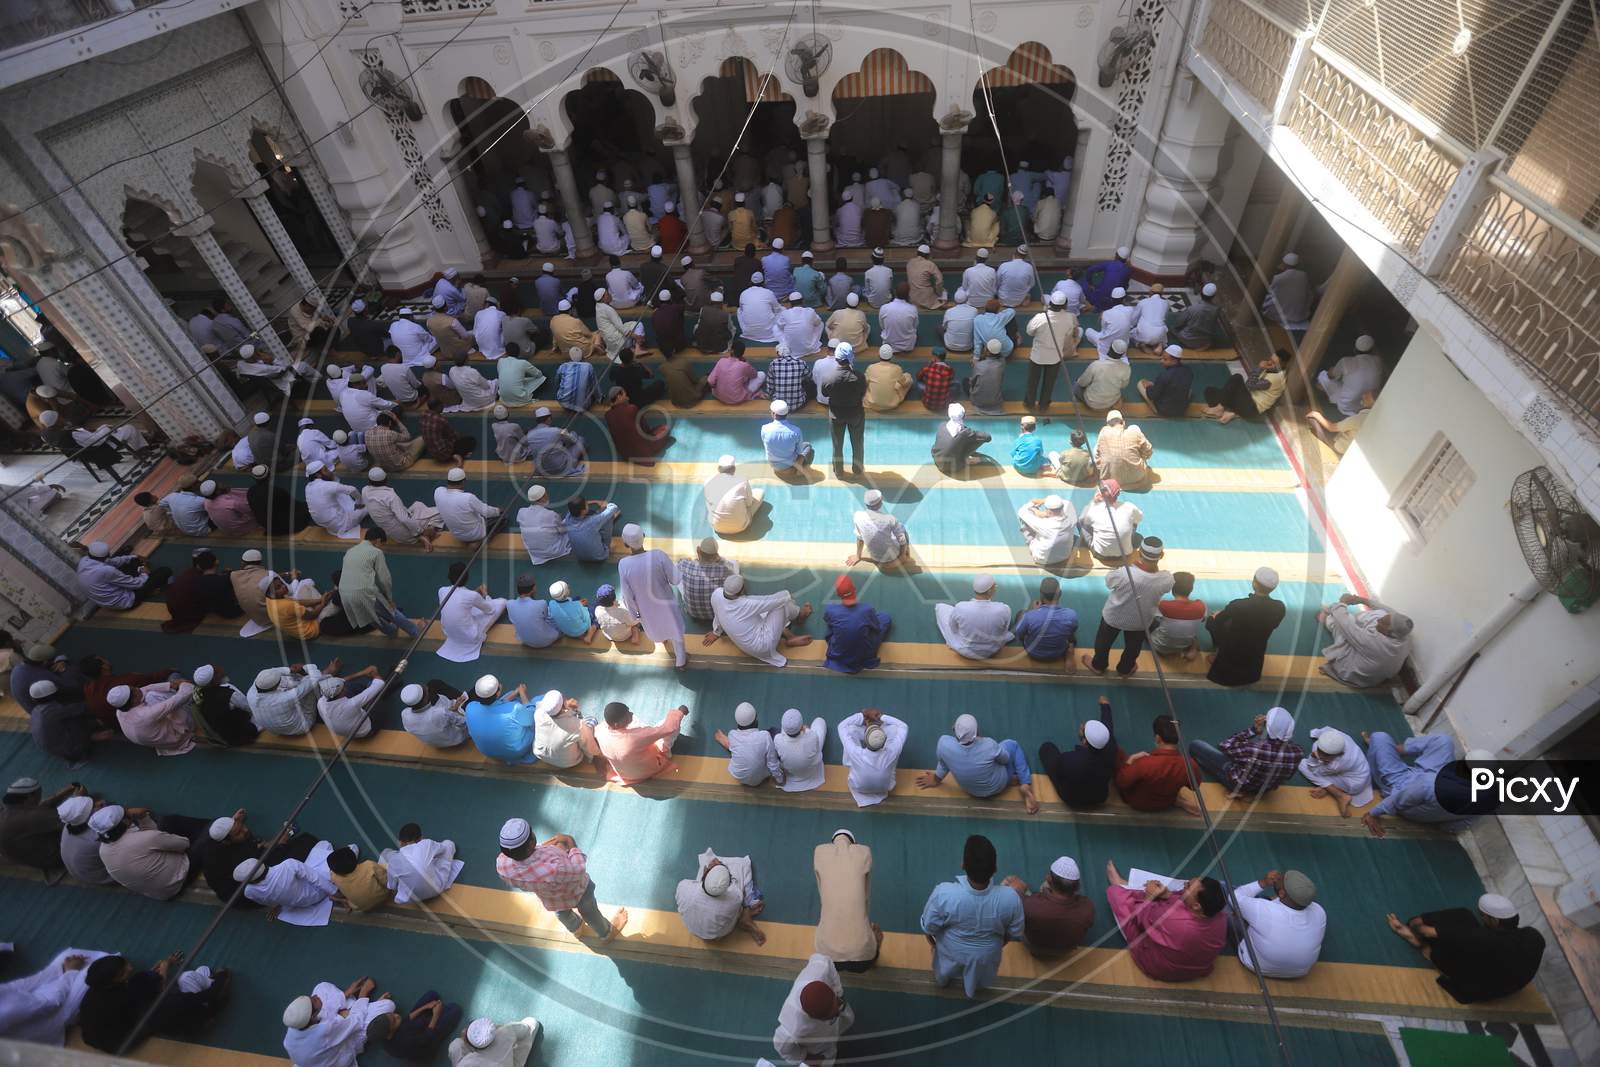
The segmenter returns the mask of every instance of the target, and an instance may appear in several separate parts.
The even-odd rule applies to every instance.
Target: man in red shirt
[[[686,251],[687,229],[683,221],[676,212],[674,203],[669,201],[664,204],[664,212],[657,223],[659,243],[665,254],[672,256],[681,255]]]
[[[1178,735],[1176,725],[1171,716],[1163,714],[1153,720],[1154,746],[1151,750],[1127,754],[1119,750],[1114,782],[1124,802],[1138,811],[1159,811],[1169,809],[1178,803],[1179,791],[1188,787],[1190,779],[1185,762],[1177,747]],[[1200,770],[1193,760],[1188,761],[1197,781]]]

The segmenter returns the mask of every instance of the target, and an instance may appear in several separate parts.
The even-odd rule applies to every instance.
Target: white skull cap
[[[741,702],[735,709],[734,717],[737,725],[743,728],[747,728],[755,724],[757,720],[757,710],[751,702]]]
[[[485,700],[493,698],[500,690],[500,684],[498,678],[492,674],[486,674],[477,678],[473,688],[474,695]]]
[[[468,1044],[477,1049],[486,1049],[493,1043],[496,1029],[495,1024],[488,1017],[480,1017],[472,1021],[466,1029],[466,1039]]]

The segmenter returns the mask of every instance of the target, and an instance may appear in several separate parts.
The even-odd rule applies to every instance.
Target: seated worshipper
[[[721,352],[727,349],[732,339],[732,327],[728,313],[723,303],[725,294],[719,289],[710,294],[708,304],[700,309],[693,337],[693,345],[704,353]]]
[[[1122,489],[1137,490],[1147,488],[1151,480],[1151,472],[1148,461],[1153,452],[1153,446],[1137,425],[1127,425],[1121,411],[1113,410],[1106,413],[1104,425],[1097,436],[1094,453],[1096,466],[1102,480],[1115,480]]]
[[[1072,429],[1069,438],[1069,448],[1063,451],[1052,451],[1047,454],[1050,469],[1060,480],[1076,486],[1085,486],[1097,484],[1097,469],[1087,447],[1087,435],[1082,429]]]
[[[1040,582],[1039,597],[1029,607],[1021,610],[1013,626],[1016,639],[1030,659],[1040,662],[1062,661],[1068,674],[1076,674],[1077,664],[1073,657],[1079,621],[1075,611],[1060,604],[1060,583],[1055,577],[1047,577]]]
[[[567,352],[569,358],[581,361],[603,352],[608,359],[615,361],[623,348],[634,343],[642,335],[643,325],[642,320],[625,321],[618,311],[608,291],[604,287],[593,291],[599,348],[584,343],[557,350]],[[576,321],[576,316],[567,316],[569,320]],[[572,354],[574,347],[578,354],[575,358]],[[582,329],[581,321],[576,327]]]
[[[971,352],[974,348],[974,326],[977,308],[967,302],[967,290],[958,287],[954,295],[952,305],[945,311],[941,321],[940,338],[945,349],[952,352]]]
[[[526,492],[529,505],[518,510],[516,519],[523,542],[533,564],[540,565],[569,554],[573,548],[562,515],[546,505],[547,491],[543,485],[529,485]]]
[[[160,498],[159,503],[170,515],[174,524],[183,535],[193,537],[208,537],[214,529],[205,508],[205,498],[190,489],[179,488]]]
[[[724,454],[717,460],[718,472],[707,481],[703,491],[708,520],[714,532],[723,536],[738,534],[746,531],[762,507],[764,499],[764,489],[751,487],[749,478],[736,474],[736,457]]]
[[[204,507],[208,517],[218,533],[224,536],[235,537],[250,536],[261,532],[261,526],[251,510],[247,491],[239,486],[221,491],[214,480],[208,479],[200,484],[200,494],[204,499]]]
[[[1261,878],[1254,887],[1247,886],[1235,892],[1238,910],[1234,924],[1240,964],[1268,978],[1289,979],[1304,977],[1317,962],[1326,930],[1327,916],[1321,905],[1315,903],[1316,886],[1308,876],[1297,870],[1272,871]],[[1247,935],[1237,929],[1241,922],[1247,929]]]
[[[0,1035],[8,1040],[60,1047],[65,1045],[69,1028],[78,1019],[82,1002],[87,996],[86,972],[90,965],[106,954],[91,950],[68,949],[60,951],[41,971],[0,984]]]
[[[935,770],[919,772],[915,783],[922,789],[936,788],[947,775],[953,774],[957,782],[968,794],[981,799],[997,796],[1013,784],[1020,787],[1028,815],[1036,814],[1040,808],[1031,784],[1032,774],[1020,745],[1012,738],[1001,741],[979,735],[976,717],[962,713],[954,722],[951,734],[941,736],[936,745],[937,761]]]
[[[446,639],[435,652],[440,658],[461,663],[476,661],[492,626],[506,610],[508,600],[489,596],[487,585],[481,583],[475,590],[464,585],[465,565],[457,562],[448,571],[448,584],[438,588],[438,598],[440,603],[439,626]]]
[[[377,667],[371,665],[345,678],[327,674],[318,682],[319,696],[317,703],[319,716],[337,739],[368,736],[373,729],[368,710],[384,687]]]
[[[785,345],[792,355],[803,358],[818,352],[823,346],[823,322],[817,312],[804,304],[802,295],[797,291],[788,293],[785,309],[777,316],[776,328],[780,342]]]
[[[1042,437],[1037,433],[1037,423],[1034,416],[1023,416],[1019,425],[1019,434],[1011,453],[1011,464],[1018,473],[1029,476],[1038,475],[1046,466],[1046,456]]]
[[[1382,818],[1396,815],[1411,822],[1434,825],[1454,834],[1468,828],[1479,815],[1492,813],[1494,801],[1475,801],[1470,795],[1466,764],[1454,757],[1454,743],[1448,735],[1411,736],[1399,743],[1382,731],[1363,734],[1374,787],[1384,798],[1361,817],[1372,836],[1385,837]],[[1486,761],[1494,758],[1485,750],[1473,750],[1466,753],[1465,761]]]
[[[1415,948],[1439,971],[1437,982],[1457,1003],[1474,1004],[1510,996],[1529,985],[1537,975],[1546,945],[1544,935],[1531,927],[1522,927],[1514,903],[1500,894],[1485,893],[1479,897],[1476,914],[1462,907],[1426,912],[1403,924],[1393,912],[1386,919],[1395,934]]]
[[[870,325],[865,313],[859,309],[860,297],[852,291],[844,297],[845,305],[833,311],[826,322],[827,335],[830,342],[837,341],[851,344],[853,348],[865,350],[870,334]]]
[[[1053,494],[1043,498],[1036,498],[1025,503],[1018,510],[1017,515],[1023,538],[1035,563],[1047,567],[1068,562],[1075,551],[1077,535],[1077,515],[1071,504],[1058,495]]]
[[[171,575],[170,569],[162,567],[152,571],[145,560],[134,554],[112,556],[106,541],[94,541],[88,547],[86,553],[78,562],[76,569],[77,577],[89,601],[99,607],[126,611],[164,589]]]
[[[858,602],[856,587],[848,576],[841,575],[836,580],[834,589],[840,601],[825,608],[827,653],[823,666],[840,673],[853,674],[880,666],[878,652],[889,632],[892,621],[889,613],[878,611],[869,604]]]
[[[1225,424],[1240,416],[1251,421],[1260,418],[1283,396],[1287,386],[1286,368],[1291,355],[1287,349],[1277,349],[1273,355],[1263,358],[1248,378],[1235,373],[1220,387],[1209,387],[1204,388],[1205,415]]]
[[[1132,329],[1131,343],[1150,352],[1167,345],[1167,320],[1172,311],[1171,303],[1163,294],[1164,288],[1159,282],[1150,285],[1150,292],[1134,304],[1135,318]]]
[[[1326,675],[1354,688],[1369,688],[1381,685],[1399,672],[1410,653],[1413,621],[1373,598],[1344,593],[1338,602],[1318,611],[1318,620],[1336,639],[1322,651],[1325,661],[1319,668]],[[1349,611],[1357,605],[1363,609],[1358,612]]]
[[[1116,565],[1109,569],[1105,579],[1108,595],[1101,609],[1101,616],[1095,637],[1093,654],[1080,657],[1081,665],[1098,675],[1104,675],[1109,665],[1110,651],[1120,633],[1125,644],[1116,669],[1119,678],[1127,678],[1136,671],[1138,659],[1161,597],[1172,589],[1173,579],[1171,573],[1158,569],[1165,548],[1158,537],[1142,539],[1137,553],[1128,565]]]
[[[919,309],[909,301],[909,287],[905,282],[896,287],[894,299],[881,307],[878,313],[880,336],[883,344],[889,346],[894,354],[901,355],[910,353],[917,346],[917,336],[920,314]]]
[[[481,1017],[471,1022],[461,1036],[450,1042],[447,1053],[453,1067],[523,1067],[531,1054],[542,1028],[538,1020],[528,1016],[519,1021],[496,1025],[488,1017]]]
[[[264,596],[266,613],[273,629],[285,640],[307,642],[317,639],[322,633],[321,620],[336,593],[335,589],[319,596],[309,581],[296,581],[293,588],[284,577],[269,571],[262,579],[259,586]]]
[[[456,859],[456,847],[453,841],[437,841],[423,836],[421,826],[413,822],[400,827],[396,836],[399,848],[383,850],[378,858],[388,871],[388,886],[395,891],[394,902],[401,904],[434,899],[450,888],[464,866],[463,861]]]
[[[525,684],[507,692],[495,675],[483,675],[473,685],[474,700],[465,705],[465,724],[467,732],[478,749],[489,758],[513,765],[525,765],[539,762],[533,753],[534,733],[533,705],[528,702]]]
[[[525,457],[523,450],[525,432],[521,425],[510,419],[509,409],[503,404],[496,404],[491,410],[491,415],[494,421],[489,424],[496,457],[509,466],[521,462]]]
[[[787,419],[791,409],[786,401],[774,399],[769,406],[772,416],[771,421],[762,425],[761,438],[767,460],[777,472],[791,471],[799,467],[809,467],[814,458],[814,449],[804,438],[802,431]]]
[[[894,363],[895,351],[888,343],[878,349],[878,360],[867,368],[864,374],[867,386],[863,404],[869,411],[892,411],[904,401],[913,384],[913,377]]]
[[[141,521],[150,535],[163,538],[180,536],[181,533],[173,521],[169,512],[161,506],[154,494],[147,492],[139,492],[133,496],[134,501],[141,509]],[[250,465],[247,458],[246,466]]]
[[[328,925],[337,892],[327,861],[334,847],[330,842],[318,842],[303,861],[288,857],[269,864],[261,859],[245,859],[234,871],[234,879],[244,886],[243,897],[266,908],[269,920],[280,920],[295,926],[318,927]]]
[[[226,619],[235,619],[243,614],[229,574],[219,571],[219,560],[209,549],[195,549],[191,557],[191,566],[177,575],[167,587],[165,599],[170,618],[161,628],[166,633],[192,633],[210,614]]]
[[[394,897],[389,881],[389,872],[383,864],[376,860],[361,860],[355,848],[336,849],[329,854],[327,861],[330,879],[336,887],[340,899],[355,912],[369,912],[388,904]]]
[[[1228,940],[1227,893],[1217,880],[1208,876],[1190,879],[1176,892],[1160,881],[1151,880],[1141,887],[1129,886],[1112,861],[1107,861],[1108,901],[1114,918],[1126,942],[1130,956],[1144,974],[1159,981],[1178,982],[1201,978],[1212,973],[1216,959]]]
[[[666,384],[666,399],[675,406],[687,408],[696,406],[712,388],[708,382],[695,375],[691,365],[681,352],[670,354],[663,352],[663,360],[659,369],[662,381]]]
[[[775,753],[783,773],[777,785],[786,792],[810,791],[822,785],[825,778],[823,755],[827,733],[825,721],[819,716],[807,724],[798,709],[791,708],[784,712],[781,722],[781,733],[774,736],[773,743]]]
[[[423,685],[412,683],[402,689],[400,695],[402,706],[401,719],[405,731],[425,743],[436,748],[452,748],[465,742],[469,736],[463,709],[468,699],[467,695],[440,681],[435,680]]]
[[[285,1029],[283,1046],[293,1064],[321,1067],[354,1067],[372,1035],[383,1035],[389,1031],[387,1018],[395,1013],[395,1003],[389,999],[371,999],[376,983],[370,978],[359,978],[343,991],[326,982],[317,983],[310,996],[298,996],[287,1006],[281,1018]]]
[[[398,405],[413,405],[420,400],[420,378],[404,360],[402,351],[396,346],[388,345],[383,354],[386,361],[378,368],[379,382]]]
[[[881,307],[889,303],[893,298],[893,285],[894,271],[884,262],[886,254],[882,248],[876,246],[872,251],[872,264],[863,274],[863,289],[867,302],[874,307]]]
[[[135,688],[123,685],[114,688],[106,695],[107,702],[116,712],[117,723],[124,737],[135,744],[154,749],[158,755],[169,756],[185,754],[195,747],[195,730],[189,710],[194,686],[186,681],[162,683]]]
[[[465,488],[466,472],[461,466],[454,466],[446,474],[446,485],[435,488],[434,503],[446,531],[469,546],[487,537],[487,521],[497,519],[501,513],[500,509],[487,504]]]
[[[387,1031],[379,1029],[379,1036],[383,1035],[383,1048],[390,1056],[403,1061],[425,1063],[435,1061],[440,1047],[456,1033],[464,1014],[462,1007],[455,1003],[447,1003],[434,991],[428,990],[419,997],[410,1012],[402,1016],[399,1012],[392,1012],[381,1017],[380,1021],[387,1024]],[[538,1025],[536,1021],[530,1027],[526,1023],[510,1024],[495,1031],[506,1030],[514,1059],[517,1037],[526,1032],[526,1046],[530,1053]],[[489,1051],[499,1054],[491,1040]],[[471,1056],[463,1055],[463,1062]]]
[[[1094,809],[1104,804],[1109,794],[1109,787],[1114,774],[1118,748],[1114,740],[1110,701],[1102,694],[1099,698],[1099,718],[1080,724],[1079,743],[1071,750],[1063,752],[1052,742],[1045,742],[1038,751],[1042,767],[1049,776],[1066,806],[1075,809]]]
[[[734,338],[727,354],[720,358],[706,379],[712,389],[712,394],[721,404],[736,405],[755,399],[761,395],[766,376],[764,372],[759,372],[745,358],[745,338]]]
[[[64,690],[72,689],[81,698],[89,710],[103,725],[116,729],[116,708],[110,704],[108,698],[110,691],[120,686],[130,687],[134,694],[144,686],[169,682],[176,672],[175,668],[167,667],[147,672],[116,672],[110,661],[93,653],[80,660],[76,671],[66,671],[65,656],[54,657],[49,674]]]
[[[610,557],[612,530],[621,508],[615,503],[583,499],[580,493],[568,501],[567,514],[563,520],[572,549],[573,557],[582,562],[602,562]]]
[[[1004,415],[1005,401],[1004,377],[1007,360],[1002,340],[991,338],[978,345],[974,353],[972,371],[963,384],[967,398],[976,410],[987,415]]]
[[[247,696],[231,683],[224,671],[212,664],[204,664],[194,670],[192,680],[195,688],[191,697],[190,714],[198,734],[207,741],[226,747],[235,747],[253,743],[258,737],[259,731],[252,721]]]
[[[1102,308],[1109,307],[1114,299],[1121,299],[1111,295],[1115,288],[1126,286],[1132,277],[1132,269],[1128,261],[1131,251],[1124,245],[1116,250],[1115,258],[1092,265],[1084,271],[1084,278],[1088,286],[1084,295],[1093,307]]]
[[[997,296],[1003,305],[1013,309],[1030,299],[1038,280],[1036,271],[1028,258],[1029,252],[1026,246],[1018,245],[1015,249],[1015,255],[996,269]]]
[[[1154,414],[1171,418],[1183,417],[1187,412],[1193,381],[1193,370],[1183,363],[1183,349],[1178,345],[1169,343],[1164,350],[1161,360],[1162,369],[1154,379],[1140,379],[1135,384],[1139,393],[1151,407]]]
[[[748,342],[760,344],[774,344],[779,340],[778,319],[783,309],[774,293],[765,287],[765,275],[758,271],[751,275],[751,285],[739,294],[737,317],[740,336]]]
[[[600,912],[592,881],[588,875],[586,858],[570,835],[560,834],[536,845],[532,840],[531,828],[526,820],[512,817],[503,824],[499,834],[500,854],[496,860],[496,873],[511,889],[534,893],[546,910],[553,912],[563,927],[577,937],[586,923],[601,944],[608,944],[627,925],[628,915],[626,908],[619,908],[608,921]]]
[[[1137,529],[1144,516],[1141,509],[1130,501],[1120,500],[1121,485],[1114,478],[1104,481],[1080,516],[1079,525],[1084,542],[1097,559],[1108,564],[1120,563],[1140,545],[1143,539]]]
[[[867,708],[841,721],[837,729],[843,751],[843,762],[848,769],[847,785],[859,807],[868,807],[881,803],[895,788],[897,765],[908,735],[906,723],[875,708]]]
[[[811,956],[794,981],[779,1014],[778,1023],[773,1036],[773,1045],[781,1060],[813,1067],[833,1067],[837,1054],[839,1038],[855,1023],[854,1011],[845,1001],[835,962],[826,954],[819,952]]]
[[[1231,343],[1220,305],[1216,302],[1217,286],[1209,281],[1200,289],[1200,298],[1175,314],[1169,322],[1169,337],[1185,349],[1227,348]]]
[[[566,411],[577,412],[585,411],[597,404],[602,398],[594,367],[586,361],[586,354],[582,348],[574,347],[567,351],[567,361],[561,365],[557,372],[556,400]]]
[[[449,366],[440,367],[440,357],[429,355],[424,357],[421,365],[423,369],[421,391],[426,397],[428,411],[443,412],[461,404],[461,397],[450,383],[448,376]],[[425,439],[428,429],[426,421],[421,423]]]
[[[918,244],[916,254],[907,261],[905,267],[910,301],[921,309],[937,310],[950,301],[945,289],[943,273],[931,257],[932,248],[925,244]]]
[[[1189,755],[1208,774],[1228,787],[1230,799],[1260,797],[1292,778],[1306,752],[1292,740],[1295,720],[1285,708],[1276,707],[1256,716],[1251,726],[1225,739],[1219,747],[1197,738],[1189,741]]]
[[[579,716],[580,706],[577,699],[565,696],[558,690],[548,690],[534,706],[534,740],[533,753],[539,761],[557,768],[572,768],[597,755],[593,737],[594,719]]]
[[[1015,349],[1017,329],[1014,309],[1003,307],[997,299],[991,298],[973,321],[974,345],[976,349],[984,349],[992,339],[1001,344],[999,355],[1008,360]]]
[[[211,844],[204,853],[202,874],[217,899],[226,902],[231,900],[240,886],[233,874],[243,860],[265,856],[268,865],[285,857],[304,860],[319,841],[309,833],[291,831],[270,845],[256,836],[248,826],[245,809],[239,809],[230,816],[220,817],[212,821],[207,829]],[[258,905],[241,896],[235,903],[242,910],[252,910]]]
[[[586,601],[572,599],[570,583],[558,580],[550,585],[547,606],[549,619],[565,637],[581,639],[587,643],[592,640],[595,629]]]
[[[1000,241],[1000,219],[994,205],[995,199],[992,194],[984,194],[973,208],[968,217],[964,244],[968,246],[978,246],[980,252],[986,252]]]
[[[443,530],[443,523],[437,509],[421,501],[405,503],[388,483],[388,472],[382,467],[374,466],[367,470],[368,484],[361,489],[361,499],[369,520],[395,544],[421,544],[426,551],[432,551],[433,542]]]
[[[606,428],[611,439],[617,458],[646,466],[654,466],[654,458],[674,442],[667,424],[652,429],[645,425],[641,409],[620,396],[613,400],[604,417]]]
[[[1083,337],[1096,346],[1098,359],[1102,361],[1113,359],[1126,364],[1126,353],[1132,337],[1132,329],[1137,317],[1137,310],[1127,303],[1125,290],[1119,287],[1111,290],[1111,303],[1097,306],[1103,307],[1099,329],[1085,329]]]
[[[1355,341],[1355,354],[1343,358],[1330,369],[1318,373],[1317,382],[1326,397],[1346,416],[1355,416],[1363,410],[1363,398],[1366,394],[1378,392],[1382,382],[1384,369],[1381,357],[1373,351],[1375,341],[1370,335],[1363,335]]]
[[[763,894],[756,882],[753,863],[749,857],[720,857],[710,847],[698,856],[698,877],[679,881],[675,894],[677,912],[691,935],[707,942],[719,941],[737,928],[746,931],[757,946],[766,944],[766,936],[754,921],[764,908]]]
[[[1160,601],[1149,631],[1149,644],[1153,652],[1163,655],[1181,655],[1186,661],[1199,655],[1199,633],[1206,614],[1206,602],[1192,597],[1195,578],[1191,572],[1173,572],[1172,595]]]
[[[637,354],[631,345],[625,345],[618,353],[618,364],[612,369],[611,380],[614,386],[621,389],[631,404],[641,408],[660,402],[666,397],[667,385],[665,381],[654,376],[648,367],[638,361]]]
[[[177,896],[199,875],[204,855],[211,842],[209,835],[211,820],[168,814],[155,820],[145,808],[128,810],[118,804],[101,806],[90,818],[89,829],[98,836],[100,860],[113,881],[134,893],[156,900],[169,900]]]
[[[1277,572],[1270,567],[1260,567],[1253,575],[1251,595],[1231,601],[1223,610],[1208,617],[1205,626],[1212,639],[1215,650],[1207,677],[1214,684],[1229,686],[1249,685],[1262,677],[1267,645],[1273,632],[1286,616],[1286,605],[1270,596],[1280,582]]]
[[[77,1013],[78,1033],[84,1044],[99,1051],[120,1056],[132,1051],[147,1037],[195,1041],[228,1003],[232,989],[231,971],[204,966],[182,971],[183,954],[177,951],[149,969],[139,970],[123,955],[102,955],[84,969],[84,991]],[[175,969],[180,972],[163,997],[162,993]]]
[[[1175,721],[1169,715],[1157,715],[1153,721],[1154,748],[1128,755],[1118,750],[1115,783],[1124,803],[1140,811],[1162,811],[1170,809],[1178,803],[1180,791],[1189,788],[1191,771],[1198,781],[1200,771],[1197,763],[1181,755],[1178,748],[1179,735]]]
[[[1346,734],[1328,725],[1309,731],[1314,743],[1310,752],[1299,764],[1299,772],[1314,785],[1310,795],[1317,798],[1332,797],[1341,816],[1348,817],[1353,807],[1364,807],[1373,801],[1372,772],[1365,755]]]
[[[407,469],[416,463],[430,443],[425,438],[412,435],[397,416],[386,411],[379,418],[377,426],[366,432],[364,441],[371,463],[392,472]],[[451,438],[450,442],[436,441],[434,444],[449,448],[451,453],[456,452],[456,441],[447,421],[440,417],[444,429]]]
[[[1015,637],[1009,628],[1012,613],[1006,605],[993,599],[996,582],[992,575],[980,574],[972,580],[973,598],[956,604],[939,603],[934,605],[936,621],[946,643],[951,649],[967,659],[988,660]]]
[[[1269,282],[1261,307],[1262,316],[1270,321],[1280,323],[1289,331],[1305,331],[1308,327],[1316,292],[1306,271],[1299,268],[1299,256],[1292,251],[1284,254],[1276,271]]]
[[[507,603],[506,616],[513,626],[518,640],[527,648],[544,648],[554,644],[563,636],[550,618],[547,601],[533,598],[536,591],[536,579],[532,573],[522,573],[516,579],[517,598]]]
[[[315,725],[318,684],[324,673],[314,665],[305,663],[298,669],[278,667],[266,668],[258,673],[247,697],[253,723],[259,730],[283,737],[304,735]],[[327,674],[337,674],[342,662],[337,657],[328,664]]]
[[[671,748],[679,733],[683,719],[688,713],[687,705],[681,705],[668,711],[657,726],[636,725],[634,716],[628,706],[620,702],[612,702],[606,705],[603,724],[595,728],[595,746],[610,766],[609,780],[624,785],[632,785],[676,768],[671,757]]]
[[[932,967],[935,983],[942,988],[959,978],[968,1000],[976,997],[979,991],[992,985],[997,976],[1006,942],[1023,940],[1025,925],[1021,896],[1009,888],[993,884],[998,862],[993,843],[982,835],[970,835],[965,842],[962,866],[963,874],[934,888],[924,907],[919,924],[932,950]]]
[[[742,785],[754,787],[763,784],[769,777],[781,786],[786,776],[773,744],[774,733],[759,727],[756,708],[748,702],[742,702],[736,707],[734,715],[736,727],[730,734],[718,729],[713,739],[730,753],[729,774]]]
[[[314,461],[306,467],[307,480],[305,487],[307,506],[314,521],[334,537],[347,540],[359,539],[361,522],[367,517],[358,489],[339,482],[332,468],[326,466],[320,461]]]
[[[1116,407],[1122,402],[1123,392],[1131,377],[1131,366],[1126,356],[1127,344],[1125,340],[1118,339],[1111,344],[1110,352],[1087,366],[1077,379],[1074,391],[1076,399],[1093,411],[1107,411]]]
[[[964,406],[958,403],[950,403],[947,409],[947,420],[939,425],[931,452],[934,464],[940,473],[950,476],[965,476],[977,450],[992,439],[991,435],[966,427],[966,412]]]
[[[1064,956],[1083,944],[1093,923],[1094,909],[1092,901],[1080,893],[1081,879],[1080,869],[1073,857],[1061,856],[1052,863],[1038,891],[1033,893],[1021,878],[1009,875],[1001,884],[1013,890],[1021,899],[1024,921],[1024,942],[1032,955],[1046,959]]]
[[[446,412],[465,412],[478,411],[490,408],[496,403],[497,391],[497,382],[486,377],[469,363],[469,353],[461,352],[455,356],[447,375],[451,387],[462,397],[459,403],[446,408]]]
[[[883,511],[883,493],[876,489],[869,489],[863,496],[864,509],[854,513],[853,522],[856,543],[854,552],[846,558],[845,566],[852,566],[864,559],[885,566],[894,565],[906,556],[909,550],[908,535],[902,522],[894,516]]]
[[[602,353],[611,354],[601,333],[590,330],[574,312],[571,300],[563,299],[558,306],[559,312],[549,321],[555,351],[569,354],[575,348],[582,352],[585,359]]]
[[[500,402],[511,407],[525,406],[533,402],[535,392],[542,387],[546,379],[543,373],[531,362],[522,356],[522,347],[515,342],[508,342],[505,347],[505,355],[498,360],[496,366],[498,388],[497,395]]]
[[[86,795],[80,786],[68,786],[59,793],[66,796],[52,809],[62,827],[54,856],[48,854],[51,844],[49,829],[41,815],[52,810],[49,804],[34,805],[41,810],[31,815],[38,820],[38,831],[27,835],[37,850],[29,865],[44,871],[48,880],[58,868],[62,868],[77,881],[86,885],[116,885],[100,860],[98,837],[88,829],[88,820],[103,802]],[[0,852],[9,858],[18,850],[10,838],[12,827],[8,824],[5,828],[7,839]],[[0,1032],[12,1036],[6,1031],[4,1010],[0,1008]],[[0,985],[0,1005],[5,1003],[5,985]]]
[[[535,425],[527,432],[522,451],[531,461],[538,476],[548,478],[576,476],[586,473],[586,449],[582,440],[575,432],[553,426],[551,410],[542,406],[534,411]]]
[[[809,645],[813,639],[810,635],[795,635],[790,630],[790,624],[804,622],[812,612],[811,604],[797,604],[787,590],[765,595],[746,594],[746,581],[742,575],[734,574],[724,580],[722,586],[711,594],[713,625],[702,641],[708,647],[725,635],[743,653],[775,667],[785,666],[788,660],[778,649]]]
[[[64,862],[62,848],[67,836],[61,828],[69,824],[59,810],[72,800],[89,800],[89,811],[84,813],[82,803],[74,803],[69,810],[75,815],[81,814],[85,822],[93,812],[94,802],[80,785],[72,783],[45,799],[39,781],[29,776],[14,781],[7,787],[0,808],[0,855],[10,861],[45,872],[48,877],[58,878]]]
[[[614,307],[620,310],[630,308],[638,304],[644,299],[646,292],[645,287],[635,274],[623,267],[619,256],[611,256],[609,262],[609,269],[605,279],[605,287],[611,296]]]
[[[472,333],[475,346],[488,360],[498,360],[506,354],[506,344],[504,336],[504,328],[508,315],[500,308],[498,299],[491,296],[486,299],[485,305],[472,316]]]

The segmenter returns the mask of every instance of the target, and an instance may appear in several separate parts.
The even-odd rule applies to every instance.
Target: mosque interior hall
[[[957,0],[944,4],[671,0],[0,0],[0,1061],[267,1067],[967,1064],[986,1057],[1189,1066],[1579,1067],[1600,1062],[1600,174],[1593,165],[1600,58],[1595,6],[1570,0]]]

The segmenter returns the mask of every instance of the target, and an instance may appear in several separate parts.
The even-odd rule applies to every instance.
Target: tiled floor
[[[65,495],[46,508],[42,518],[51,529],[70,540],[90,525],[107,509],[116,503],[128,491],[105,476],[98,483],[79,463],[63,463],[59,453],[0,454],[0,490],[9,495],[19,487],[30,485],[41,473],[48,472],[45,483],[58,486],[65,490]],[[122,474],[137,482],[157,460],[153,458],[148,460],[127,460],[119,468]]]

